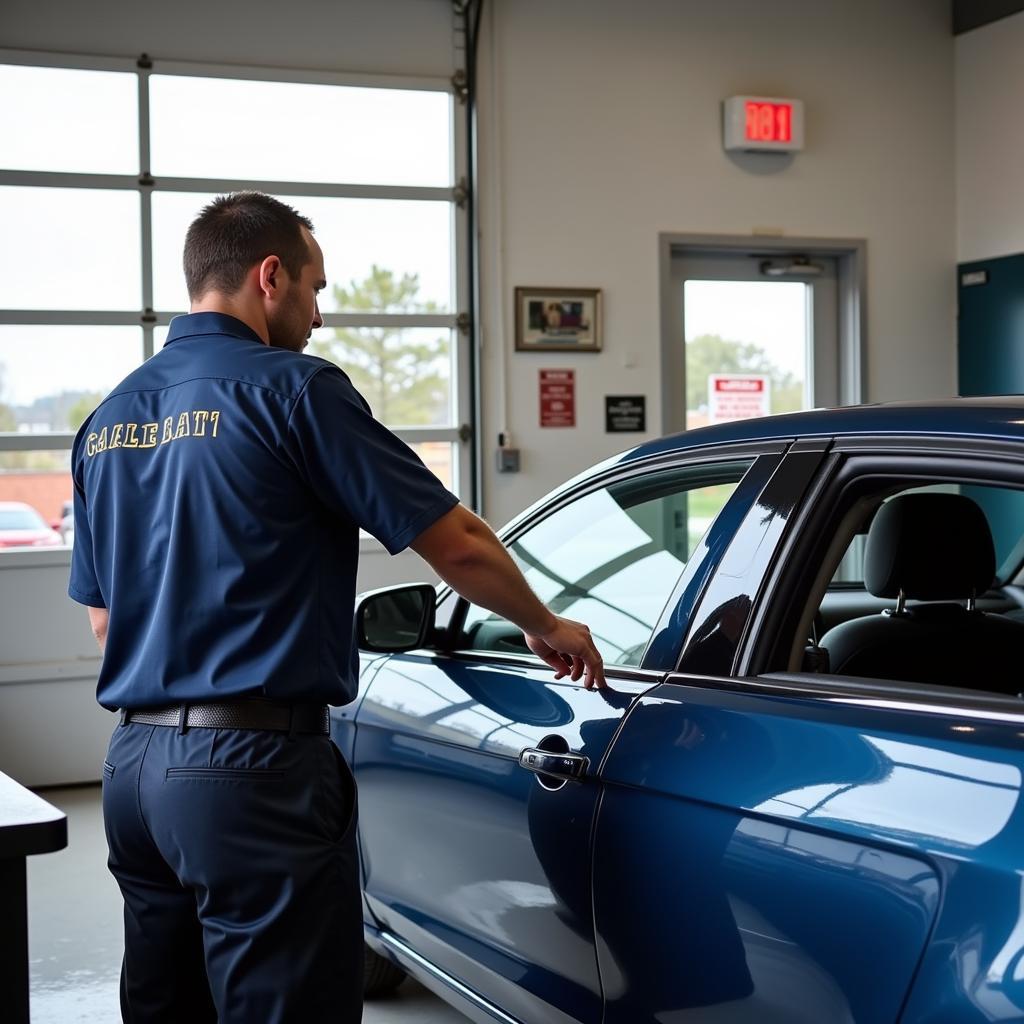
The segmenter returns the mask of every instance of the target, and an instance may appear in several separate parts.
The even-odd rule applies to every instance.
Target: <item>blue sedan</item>
[[[351,762],[359,787],[368,995],[412,974],[475,1021],[533,1024],[967,1024],[1024,1019],[1024,398],[1005,398],[811,412],[712,427],[644,444],[579,476],[519,516],[500,535],[539,596],[556,612],[588,623],[605,660],[609,689],[593,691],[560,679],[528,652],[516,627],[442,587],[404,586],[364,596],[357,610],[362,670],[358,699],[332,712],[332,734]]]

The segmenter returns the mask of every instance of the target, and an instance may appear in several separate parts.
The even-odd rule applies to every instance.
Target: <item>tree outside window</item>
[[[441,331],[434,339],[427,339],[425,330],[384,325],[358,328],[335,328],[333,338],[320,338],[310,342],[308,352],[336,363],[348,374],[357,390],[367,399],[376,418],[391,427],[446,425],[451,421],[451,345],[449,331]],[[434,314],[442,312],[436,302],[419,300],[419,277],[415,274],[398,275],[374,263],[367,278],[334,288],[336,307],[354,313]]]

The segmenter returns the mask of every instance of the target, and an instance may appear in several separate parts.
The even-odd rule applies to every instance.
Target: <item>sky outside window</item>
[[[7,169],[124,174],[138,174],[138,78],[132,73],[8,65],[0,65],[0,153],[0,165]]]
[[[6,244],[0,247],[0,308],[44,310],[140,310],[141,298],[140,198],[137,192],[91,189],[0,186],[0,219]]]
[[[685,335],[688,342],[703,334],[717,334],[724,338],[758,346],[778,368],[803,378],[807,359],[807,285],[799,282],[689,280],[685,282]]]
[[[153,175],[158,176],[239,178],[264,180],[448,187],[452,184],[450,95],[443,92],[153,75],[150,80]],[[219,111],[225,116],[196,116],[205,111]]]

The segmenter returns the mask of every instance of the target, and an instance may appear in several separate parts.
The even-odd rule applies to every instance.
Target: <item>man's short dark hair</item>
[[[218,197],[206,206],[188,229],[184,246],[183,263],[189,298],[195,300],[213,290],[233,295],[240,289],[249,270],[269,255],[277,255],[291,279],[297,278],[311,256],[301,229],[314,230],[311,221],[289,206],[266,194],[253,191],[242,191]]]

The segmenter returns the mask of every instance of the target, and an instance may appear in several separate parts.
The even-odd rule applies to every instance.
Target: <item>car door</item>
[[[799,643],[795,630],[809,621],[814,580],[836,555],[836,533],[855,499],[857,475],[873,473],[886,488],[915,462],[892,440],[872,464],[859,440],[828,456],[804,502],[790,505],[795,528],[769,531],[753,509],[695,614],[677,672],[637,700],[607,760],[594,851],[595,926],[607,1000],[606,1024],[643,1024],[648,1021],[873,1024],[1021,1020],[1022,904],[1019,868],[1024,835],[1020,701],[924,685],[848,679],[811,671],[815,658],[778,673],[774,655]],[[929,463],[932,479],[991,479],[1003,470],[973,453],[955,466],[947,454]]]
[[[610,689],[591,692],[568,680],[554,681],[551,671],[525,649],[518,629],[484,610],[451,598],[442,605],[451,617],[449,650],[418,651],[390,658],[375,675],[357,714],[354,766],[360,789],[360,835],[366,897],[385,939],[400,958],[424,960],[432,971],[520,1021],[600,1021],[602,994],[594,947],[589,850],[599,787],[595,775],[631,702],[662,680],[678,654],[683,630],[671,624],[705,579],[781,456],[775,451],[725,450],[679,464],[623,465],[545,507],[505,539],[535,591],[558,613],[588,621],[605,660]],[[541,751],[570,756],[584,771],[579,782],[539,772]],[[524,750],[535,750],[535,768],[519,760]]]

